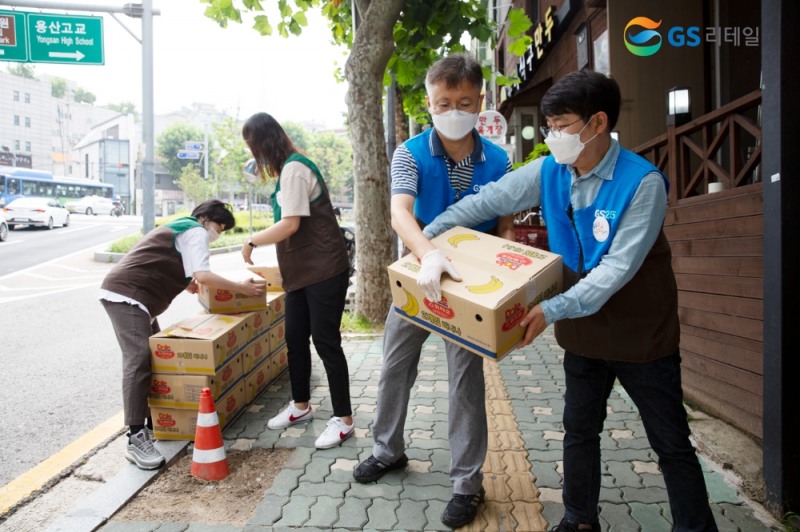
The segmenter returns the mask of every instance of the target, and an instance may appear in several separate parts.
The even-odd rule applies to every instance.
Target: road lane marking
[[[124,429],[124,421],[123,412],[121,411],[113,416],[40,463],[36,466],[0,488],[0,515],[5,513],[31,494],[40,489],[106,441],[117,437]]]

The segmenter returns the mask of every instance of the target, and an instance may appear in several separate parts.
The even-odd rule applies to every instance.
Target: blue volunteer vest
[[[415,216],[426,225],[456,202],[456,190],[450,185],[446,158],[442,156],[431,156],[431,128],[407,141],[405,145],[415,160],[418,172],[417,191],[414,207]],[[473,161],[473,174],[469,189],[460,192],[459,199],[478,192],[482,186],[501,178],[506,172],[508,157],[503,149],[480,136],[483,147],[484,161]],[[477,225],[473,229],[483,232],[493,230],[497,223],[496,218]]]
[[[595,267],[607,252],[619,227],[620,222],[643,178],[653,171],[661,175],[668,190],[669,182],[657,168],[645,159],[621,147],[612,179],[603,181],[593,202],[585,208],[574,210],[571,217],[562,215],[571,211],[570,194],[572,179],[566,165],[556,163],[552,155],[546,157],[542,164],[541,187],[541,197],[542,211],[548,231],[548,240],[552,252],[562,255],[564,265],[581,276]],[[581,251],[583,255],[581,265]]]

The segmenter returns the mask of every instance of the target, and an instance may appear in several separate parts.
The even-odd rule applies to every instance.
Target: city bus
[[[113,185],[92,180],[54,176],[51,172],[16,167],[0,166],[0,207],[5,206],[20,195],[29,196],[38,196],[56,199],[62,206],[67,201],[76,200],[89,195],[96,195],[114,200],[114,189]]]

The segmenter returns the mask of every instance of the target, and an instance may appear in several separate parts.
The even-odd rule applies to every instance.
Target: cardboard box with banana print
[[[559,255],[462,227],[454,227],[431,241],[451,261],[462,278],[458,283],[445,274],[441,280],[442,302],[432,302],[425,297],[416,281],[420,268],[420,260],[412,254],[408,254],[388,267],[394,310],[403,318],[448,340],[458,344],[479,355],[498,361],[514,349],[524,335],[524,330],[518,323],[536,303],[560,293],[562,286],[562,261]]]

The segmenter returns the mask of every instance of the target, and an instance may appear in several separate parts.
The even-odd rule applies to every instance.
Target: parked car
[[[9,229],[2,210],[0,210],[0,242],[5,241],[7,238]]]
[[[90,196],[85,196],[79,200],[66,202],[65,206],[69,213],[82,213],[87,215],[110,214],[116,209],[114,203],[110,198],[106,198],[101,196],[92,195]]]
[[[55,200],[42,197],[19,197],[6,205],[3,209],[8,227],[12,229],[19,225],[25,225],[45,227],[51,229],[55,226],[67,227],[69,223],[69,212]]]

